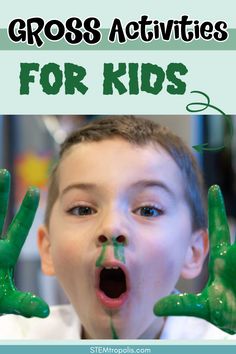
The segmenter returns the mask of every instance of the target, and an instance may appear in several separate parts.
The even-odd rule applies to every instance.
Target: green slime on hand
[[[208,198],[208,221],[209,227],[210,249],[209,262],[208,266],[209,270],[209,278],[206,286],[200,294],[187,294],[171,295],[162,299],[154,305],[154,310],[156,316],[168,316],[172,315],[177,316],[193,316],[202,318],[213,324],[222,330],[230,334],[236,334],[236,243],[231,245],[229,228],[222,195],[219,186],[215,185],[209,189]]]
[[[49,307],[42,299],[29,292],[22,292],[16,289],[13,276],[14,274],[14,268],[35,216],[39,201],[39,193],[38,189],[32,187],[28,189],[23,201],[17,214],[14,218],[5,235],[2,235],[2,232],[7,211],[10,189],[10,175],[8,171],[4,169],[0,169],[0,251],[0,314],[16,314],[28,317],[36,316],[39,317],[46,317],[49,313]]]

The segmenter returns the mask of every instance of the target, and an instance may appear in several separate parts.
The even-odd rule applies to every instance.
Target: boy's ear
[[[55,272],[51,255],[51,246],[49,236],[48,229],[45,225],[41,225],[38,230],[38,247],[41,259],[41,268],[44,274],[49,275],[55,275]]]
[[[185,279],[191,279],[197,277],[200,273],[202,269],[203,264],[208,252],[209,246],[208,234],[207,230],[201,229],[196,231],[192,234],[190,242],[185,259],[183,267],[181,273],[181,277]]]

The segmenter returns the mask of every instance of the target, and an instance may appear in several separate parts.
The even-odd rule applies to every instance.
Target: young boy
[[[127,339],[209,339],[224,338],[228,335],[203,320],[190,317],[171,317],[167,318],[155,315],[153,309],[158,300],[172,293],[180,276],[187,279],[195,278],[201,271],[208,249],[207,227],[204,204],[202,180],[196,163],[191,153],[181,140],[168,130],[150,121],[133,117],[111,117],[96,121],[69,136],[61,147],[60,158],[50,178],[45,224],[40,227],[38,234],[38,244],[42,262],[42,271],[48,275],[56,275],[71,304],[53,308],[48,318],[44,319],[33,318],[29,319],[20,316],[10,315],[2,316],[0,322],[2,339],[110,339],[114,338]],[[15,313],[22,314],[28,317],[35,315],[43,317],[47,315],[47,309],[38,298],[25,294],[20,297]],[[28,229],[33,219],[35,191],[30,191],[18,218],[23,219],[27,214],[30,219],[24,229]],[[187,298],[188,308],[183,312],[191,314],[191,309],[201,308],[199,317],[210,317],[208,297],[203,305],[198,303],[196,298]],[[164,303],[159,309],[157,304],[155,310],[156,314],[165,314],[165,309],[168,303]],[[180,297],[174,298],[174,313],[181,305]],[[10,228],[10,234],[17,233],[15,222]],[[15,291],[13,286],[12,296],[14,301]],[[17,227],[22,230],[22,222]],[[22,245],[17,248],[17,256]],[[10,263],[9,270],[14,266]]]

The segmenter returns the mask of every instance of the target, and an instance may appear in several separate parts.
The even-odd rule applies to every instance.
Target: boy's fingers
[[[230,234],[227,217],[226,215],[223,197],[219,186],[215,185],[210,187],[208,194],[208,218],[209,228],[210,248],[214,248],[216,246],[223,243],[230,244]]]
[[[14,247],[15,250],[18,255],[23,245],[33,222],[38,205],[39,201],[39,189],[32,187],[28,189],[28,190],[17,214],[13,220],[10,226],[7,234],[7,238],[11,243]]]
[[[18,253],[16,253],[15,248],[14,250],[10,242],[6,240],[2,240],[1,238],[0,243],[0,266],[1,268],[5,268],[14,267],[16,263],[18,257]],[[2,281],[0,281],[0,288],[3,286]],[[1,275],[0,277],[1,279]]]
[[[6,215],[7,211],[8,203],[10,188],[10,174],[7,170],[3,169],[0,169],[0,237],[2,234],[3,228]]]
[[[179,294],[177,295],[171,295],[160,300],[155,304],[154,309],[154,314],[158,316],[193,316],[200,317],[206,319],[209,315],[208,311],[207,300],[206,302],[201,294]]]
[[[14,291],[1,298],[0,312],[6,314],[16,314],[21,315],[25,317],[37,317],[44,318],[48,316],[50,311],[48,306],[46,302],[40,298],[36,296],[29,292]]]

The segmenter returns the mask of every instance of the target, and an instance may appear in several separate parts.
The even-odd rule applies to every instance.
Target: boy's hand
[[[29,188],[26,194],[19,210],[8,229],[6,235],[2,235],[3,226],[7,210],[10,188],[10,175],[8,171],[0,168],[0,314],[16,314],[28,317],[36,316],[39,317],[46,317],[49,313],[49,309],[47,304],[43,300],[29,292],[20,292],[15,287],[13,278],[14,268],[33,221],[38,206],[39,198],[39,191],[35,188]]]
[[[187,294],[171,295],[162,299],[154,305],[154,313],[159,316],[180,315],[193,316],[202,318],[210,322],[224,331],[231,334],[236,334],[236,244],[230,245],[230,234],[222,195],[219,187],[215,185],[209,189],[208,198],[208,208],[209,230],[210,245],[209,266],[209,277],[207,285],[201,293],[197,294]]]

